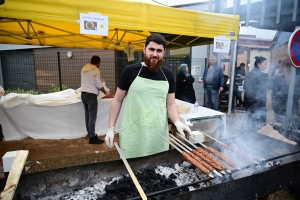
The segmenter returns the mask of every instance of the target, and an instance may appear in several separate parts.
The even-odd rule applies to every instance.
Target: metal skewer
[[[182,145],[186,148],[189,152],[192,152],[192,149],[185,144],[177,138],[171,134],[168,135],[170,136]],[[222,177],[222,174],[221,174],[214,169],[213,172],[219,176]],[[180,147],[184,148],[182,146]]]
[[[190,154],[191,154],[191,151],[188,150],[178,143],[177,141],[173,140],[171,141],[174,143],[186,152]],[[209,176],[213,177],[213,175],[211,173],[207,175],[209,175]],[[168,139],[172,139],[173,138],[167,137]],[[222,178],[222,175],[218,173],[215,174],[220,175],[221,175]],[[201,162],[200,164],[202,164]]]
[[[208,137],[212,139],[217,142],[222,144],[222,142],[218,140],[207,134],[199,130],[196,130],[202,133]]]
[[[171,142],[166,139],[168,138],[165,138],[165,137],[161,135],[161,137],[173,147],[181,153],[183,152],[183,151],[179,149],[176,145]],[[207,174],[212,178],[214,178],[214,177],[211,173]]]
[[[194,141],[195,141],[209,150],[209,148],[201,142],[196,140],[195,138],[191,137]],[[239,168],[238,166],[234,168],[237,168],[235,169],[241,170],[241,168]],[[201,131],[200,130],[200,132],[201,132]],[[203,132],[202,131],[202,133],[203,133]],[[226,162],[226,161],[225,160],[225,162]]]
[[[203,132],[199,130],[196,130],[202,133],[208,137],[221,144],[226,147],[225,144],[226,146],[226,144],[218,140]],[[258,165],[260,164],[251,158],[245,158],[247,159]],[[244,156],[240,153],[237,152],[237,150],[233,150],[229,148],[229,149],[243,157],[246,157]]]
[[[122,160],[127,169],[127,170],[129,173],[137,189],[140,195],[143,200],[147,200],[147,197],[144,192],[136,177],[133,172],[126,159],[121,150],[116,142],[114,142],[114,144],[118,152],[119,153]]]
[[[195,138],[191,137],[192,139],[201,145],[206,149],[207,149],[207,146],[205,145],[201,142],[196,140]],[[185,141],[187,141],[191,144],[196,148],[199,148],[197,147],[189,141],[187,140]],[[225,170],[229,173],[230,173],[232,172],[228,169]],[[240,171],[240,168],[236,168],[239,169]],[[180,136],[183,138],[181,135]],[[225,174],[225,173],[224,172],[224,174]]]
[[[179,136],[191,145],[196,149],[201,147],[198,147],[192,143],[192,142],[188,140],[184,137],[182,135],[178,134]],[[203,145],[204,149],[205,148],[207,147],[205,145],[201,143],[200,145]],[[227,174],[223,171],[225,170],[220,171],[222,174]],[[231,173],[231,172],[228,168],[226,171],[229,173]]]

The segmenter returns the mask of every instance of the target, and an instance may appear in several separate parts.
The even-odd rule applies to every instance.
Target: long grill
[[[241,170],[226,165],[231,172],[221,177],[214,174],[214,178],[209,177],[205,179],[189,183],[181,186],[159,191],[154,194],[150,193],[146,194],[149,197],[179,189],[189,186],[198,185],[203,182],[213,180],[214,184],[207,187],[198,189],[184,193],[170,199],[178,200],[191,199],[255,199],[270,194],[287,187],[296,184],[300,184],[300,148],[296,146],[262,135],[255,133],[249,133],[236,138],[232,138],[224,142],[250,156],[258,162],[258,166],[253,161],[245,159],[229,150],[225,150],[218,142],[211,142],[205,143],[206,146],[215,148],[221,152],[236,163]],[[89,186],[95,184],[101,180],[127,174],[126,168],[121,160],[90,164],[58,169],[35,173],[22,175],[17,188],[16,194],[22,194],[21,197],[28,198],[33,194],[37,197],[41,197],[55,194],[71,192],[76,188]],[[159,154],[141,158],[127,159],[133,171],[136,172],[150,167],[162,165],[168,166],[185,161],[182,155],[177,150],[173,149]],[[138,196],[132,199],[141,199]]]

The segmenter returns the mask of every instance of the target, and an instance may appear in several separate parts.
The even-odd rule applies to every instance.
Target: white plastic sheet
[[[16,140],[20,140],[24,138],[29,137],[36,139],[69,139],[83,137],[87,134],[85,123],[84,110],[79,91],[70,89],[60,92],[41,95],[15,94],[9,94],[1,99],[0,108],[0,123],[2,126],[4,137],[6,141]],[[105,135],[108,127],[109,110],[112,99],[101,99],[104,95],[103,93],[98,96],[98,109],[96,125],[96,134],[101,135]],[[119,132],[120,123],[122,116],[123,110],[122,108],[114,130]]]

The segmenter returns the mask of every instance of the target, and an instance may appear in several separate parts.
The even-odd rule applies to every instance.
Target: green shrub
[[[51,84],[51,90],[50,88],[49,93],[58,92],[60,91],[60,86],[56,86],[55,84]],[[69,88],[65,85],[62,85],[62,90],[65,90]]]
[[[37,91],[33,90],[28,90],[20,89],[19,87],[15,89],[9,89],[11,88],[5,89],[5,95],[10,94],[8,93],[12,93],[27,94],[31,94],[36,95],[41,94]]]
[[[30,94],[35,95],[42,94],[44,93],[34,90],[28,90],[20,89],[19,87],[14,89],[7,88],[9,89],[5,89],[5,95],[9,94],[10,93],[26,94]],[[55,85],[56,84],[51,84],[51,89],[48,91],[49,93],[58,92],[60,91],[60,87]],[[69,88],[65,85],[62,85],[62,90],[65,90]]]

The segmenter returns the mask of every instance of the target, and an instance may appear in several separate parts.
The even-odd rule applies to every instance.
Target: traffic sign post
[[[296,79],[296,69],[295,67],[300,67],[300,27],[296,27],[289,40],[288,47],[288,52],[292,65],[296,66],[291,68],[290,75],[290,79],[288,93],[288,97],[286,109],[286,114],[284,126],[284,131],[283,135],[289,139],[291,139],[291,134],[287,131],[289,130],[292,118],[292,114],[293,100],[295,87]]]
[[[300,67],[300,27],[297,27],[295,31],[292,34],[289,40],[288,47],[288,53],[292,64],[296,67]]]

